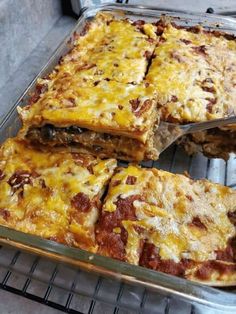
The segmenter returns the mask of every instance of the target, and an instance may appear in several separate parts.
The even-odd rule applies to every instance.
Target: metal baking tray
[[[230,290],[213,288],[190,281],[141,267],[132,265],[95,254],[90,253],[80,249],[68,247],[61,244],[32,235],[13,230],[6,227],[0,226],[0,242],[9,245],[34,253],[49,257],[58,261],[70,264],[105,276],[109,276],[119,280],[128,282],[135,285],[141,285],[169,296],[173,295],[192,302],[200,303],[225,312],[230,311],[236,311],[236,294]],[[127,17],[134,20],[141,19],[151,22],[156,21],[163,14],[174,18],[176,23],[181,25],[190,26],[198,24],[202,24],[204,28],[222,30],[236,35],[236,21],[232,18],[203,14],[196,14],[188,12],[169,12],[152,7],[123,5],[102,5],[86,9],[83,13],[75,27],[58,48],[50,59],[10,111],[0,125],[0,143],[9,137],[15,136],[20,127],[20,121],[16,110],[17,106],[22,106],[26,105],[30,95],[34,90],[38,78],[47,75],[59,61],[60,57],[64,55],[71,49],[73,40],[76,32],[80,32],[83,28],[86,22],[95,16],[97,12],[104,11],[109,11],[114,13],[118,17]],[[203,173],[202,169],[205,167],[200,163],[207,161],[202,155],[195,160],[195,167],[189,172],[194,178],[207,177],[215,181],[235,187],[236,183],[236,162],[234,162],[234,156],[231,156],[229,167],[222,174],[220,170],[217,175],[207,175],[208,171]],[[185,162],[182,154],[178,159],[178,149],[173,152],[173,148],[170,148],[174,157],[173,160],[178,160],[178,167],[175,168],[175,172],[189,171],[189,164]],[[173,170],[165,168],[165,157],[156,162],[145,162],[144,166],[158,167],[167,170]],[[208,160],[207,168],[209,168],[211,162],[217,169],[217,162]]]

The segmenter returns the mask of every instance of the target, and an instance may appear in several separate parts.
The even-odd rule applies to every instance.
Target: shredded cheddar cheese
[[[182,124],[226,117],[236,112],[236,63],[235,59],[236,41],[225,34],[207,31],[200,27],[193,29],[182,28],[162,20],[152,24],[141,21],[132,22],[128,19],[117,19],[109,13],[99,13],[85,28],[83,33],[75,36],[72,50],[65,55],[47,78],[39,79],[36,93],[27,107],[17,108],[24,124],[19,136],[31,142],[54,146],[71,146],[79,152],[86,151],[102,158],[110,156],[129,161],[154,160],[160,155],[153,139],[157,124],[161,120]],[[203,141],[191,139],[197,145],[184,145],[189,152],[199,149],[209,155],[224,157],[235,150],[235,144],[223,145],[220,137],[214,134],[208,138],[213,144],[213,148]],[[49,126],[57,129],[50,138],[45,138],[43,128]],[[226,128],[233,140],[235,136],[234,125]],[[79,133],[67,131],[71,126],[81,128]],[[105,139],[107,134],[111,135],[109,142]],[[139,151],[136,155],[130,146]],[[224,155],[221,150],[227,151]]]
[[[101,227],[108,216],[114,223],[113,233],[118,228],[127,233],[124,245],[124,259],[130,263],[139,265],[141,257],[143,243],[147,243],[155,247],[162,261],[172,261],[179,264],[184,258],[198,263],[203,263],[210,260],[217,260],[217,251],[226,249],[230,239],[236,236],[236,230],[229,218],[228,214],[236,210],[236,191],[229,188],[212,183],[206,180],[198,180],[194,181],[183,175],[172,174],[161,170],[140,168],[136,166],[130,165],[126,168],[120,168],[112,178],[106,199],[103,208],[103,218],[101,222]],[[101,252],[109,255],[102,243]]]
[[[236,80],[236,61],[235,57],[236,47],[236,41],[226,39],[223,35],[217,36],[211,33],[204,32],[202,28],[198,29],[197,33],[184,29],[180,29],[168,24],[165,28],[154,53],[155,55],[146,78],[148,82],[154,84],[158,97],[158,102],[161,107],[161,111],[164,119],[181,123],[192,122],[196,122],[224,117],[236,111],[236,92],[235,88]]]
[[[112,14],[100,13],[85,28],[83,33],[75,35],[72,50],[66,54],[48,76],[40,79],[28,106],[18,109],[23,125],[18,138],[7,140],[0,149],[0,224],[18,230],[115,258],[120,260],[191,279],[210,279],[214,281],[228,281],[230,276],[236,281],[236,261],[233,242],[236,236],[235,223],[236,191],[204,180],[193,181],[185,176],[154,169],[145,169],[131,164],[126,168],[116,168],[116,160],[109,157],[140,161],[145,158],[156,159],[159,153],[154,146],[154,135],[157,121],[163,120],[178,123],[196,122],[225,117],[236,112],[236,42],[221,34],[208,32],[199,27],[195,31],[177,27],[170,23],[146,23],[142,21],[133,22],[127,19],[116,20]],[[85,154],[68,153],[70,149],[94,154],[104,160]],[[38,144],[38,148],[47,147],[48,151],[40,151],[27,143]],[[109,183],[104,202],[102,197]],[[235,125],[229,128],[234,133]],[[215,141],[215,133],[210,140]],[[63,150],[59,153],[58,146]]]
[[[116,161],[112,159],[104,160],[99,160],[87,155],[82,155],[66,153],[59,153],[41,152],[16,139],[9,139],[2,145],[0,153],[0,187],[1,191],[0,204],[0,223],[11,228],[68,244],[96,251],[96,245],[94,237],[94,226],[98,217],[98,206],[99,200],[107,183],[111,176],[116,165]]]
[[[143,81],[148,64],[155,47],[155,26],[147,24],[143,32],[129,20],[116,20],[108,14],[98,14],[88,27],[88,32],[77,39],[71,52],[66,55],[46,79],[40,79],[39,83],[46,90],[34,104],[19,110],[24,125],[23,134],[27,133],[30,126],[34,127],[49,124],[60,127],[74,125],[100,132],[122,135],[140,140],[141,143],[145,143],[156,119],[152,114],[156,111],[155,94],[151,86],[146,86]]]

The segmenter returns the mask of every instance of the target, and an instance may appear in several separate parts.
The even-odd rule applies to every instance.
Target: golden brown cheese
[[[102,211],[97,230],[97,237],[100,253],[109,256],[123,260],[136,265],[140,265],[194,279],[196,268],[207,262],[217,260],[217,252],[226,250],[230,240],[236,236],[236,230],[228,215],[236,210],[236,191],[229,188],[212,183],[206,180],[200,180],[194,181],[183,175],[172,174],[161,170],[140,168],[129,164],[128,168],[120,168],[112,178]],[[179,273],[171,272],[187,261],[192,265],[185,266],[184,271]],[[236,278],[236,266],[233,271],[234,281]],[[166,266],[172,264],[172,270]],[[218,271],[218,281],[221,276]]]
[[[87,32],[74,41],[74,49],[62,59],[61,65],[56,67],[60,76],[64,73],[68,72],[71,74],[78,75],[82,74],[83,78],[94,81],[102,79],[109,79],[124,83],[138,83],[142,81],[150,58],[155,47],[155,40],[157,36],[155,32],[156,28],[154,25],[150,24],[139,25],[139,23],[133,23],[127,19],[117,20],[111,15],[102,13],[98,13],[95,18],[87,27]]]
[[[100,199],[116,165],[116,161],[113,159],[101,160],[94,158],[89,155],[85,155],[66,153],[59,153],[41,152],[16,139],[9,139],[2,145],[0,153],[0,224],[28,233],[34,234],[49,239],[70,245],[86,249],[90,251],[96,251],[97,248],[94,237],[94,226],[98,217],[98,212],[100,205]]]
[[[98,14],[93,22],[88,26],[88,33],[80,37],[74,43],[75,47],[63,60],[60,66],[56,67],[60,78],[65,73],[69,73],[78,77],[95,82],[104,79],[114,80],[123,83],[140,83],[143,79],[150,59],[154,50],[156,36],[155,32],[156,28],[153,24],[136,25],[128,20],[114,20],[111,15],[102,14]],[[56,73],[56,78],[59,76]]]
[[[162,21],[152,24],[141,21],[132,22],[127,19],[118,19],[107,13],[100,13],[85,28],[84,33],[75,36],[72,50],[63,57],[53,71],[46,78],[40,79],[29,105],[18,109],[24,125],[19,135],[31,142],[52,146],[71,147],[78,152],[84,151],[107,158],[112,157],[129,161],[154,160],[159,156],[154,140],[157,122],[163,120],[178,123],[197,122],[229,116],[236,112],[236,62],[235,58],[236,41],[225,34],[208,32],[199,27],[187,30]],[[211,156],[228,158],[228,153],[235,151],[235,147],[230,145],[225,153],[222,145],[214,144],[219,139],[214,135],[210,141],[216,149],[210,155],[201,143],[193,147]],[[120,149],[117,141],[127,143],[132,138],[134,145],[141,147],[139,154],[134,154],[132,149]],[[54,129],[48,138],[44,137],[44,126]],[[77,133],[66,128],[75,127],[81,128]],[[112,135],[109,142],[102,138]],[[232,125],[226,128],[231,131],[235,133]],[[102,139],[97,144],[98,132]]]
[[[74,125],[89,129],[112,134],[126,135],[129,137],[138,139],[142,142],[146,141],[149,132],[153,124],[153,118],[152,114],[155,113],[155,109],[156,105],[153,94],[153,90],[151,86],[146,87],[144,84],[136,85],[119,83],[115,81],[102,81],[95,86],[80,86],[75,77],[71,77],[69,81],[70,89],[65,85],[65,90],[48,90],[36,103],[19,110],[21,116],[25,125],[26,129],[30,126],[41,126],[45,124],[52,124],[59,127],[64,127]]]
[[[211,32],[206,32],[200,27],[195,29],[195,32],[180,28],[167,24],[155,50],[155,58],[153,58],[152,63],[146,78],[150,83],[154,84],[158,97],[162,119],[181,123],[196,122],[224,117],[236,112],[236,60],[235,56],[236,50],[236,41],[225,38],[223,34],[217,36]]]
[[[153,126],[154,121],[150,118],[154,112],[156,103],[153,90],[142,82],[150,59],[155,47],[155,26],[151,24],[139,25],[127,20],[116,20],[110,14],[98,14],[88,27],[87,33],[75,40],[73,50],[63,58],[55,69],[47,78],[39,80],[39,86],[43,86],[40,98],[30,106],[18,110],[21,116],[27,132],[29,126],[38,126],[48,123],[58,126],[65,126],[76,125],[95,130],[123,135],[127,134],[144,142],[147,138],[147,130]]]

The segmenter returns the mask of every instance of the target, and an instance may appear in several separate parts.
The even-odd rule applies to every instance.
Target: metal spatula
[[[174,142],[179,138],[184,135],[213,128],[218,127],[220,127],[231,124],[236,124],[236,116],[231,116],[231,117],[219,119],[212,120],[204,122],[181,125],[161,121],[155,133],[154,138],[154,147],[158,150],[159,154],[162,152]]]

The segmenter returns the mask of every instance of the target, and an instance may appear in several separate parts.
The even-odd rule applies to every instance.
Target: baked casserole
[[[23,129],[21,133],[32,142],[52,146],[69,146],[75,151],[89,152],[102,157],[114,157],[127,160],[157,159],[157,153],[153,145],[153,131],[157,116],[157,110],[154,89],[144,80],[156,43],[155,25],[134,23],[128,20],[117,20],[110,14],[100,14],[86,27],[86,32],[82,33],[74,43],[74,48],[60,62],[53,72],[46,78],[39,81],[36,94],[31,98],[31,104],[23,109],[19,108],[19,112],[23,121]]]
[[[157,94],[160,120],[181,124],[200,122],[227,117],[236,114],[236,41],[234,36],[214,31],[206,31],[202,27],[198,26],[190,28],[181,27],[170,23],[163,23],[160,20],[159,29],[162,32],[155,50],[151,65],[147,74],[146,79],[149,83],[154,84],[155,90]],[[220,157],[227,159],[230,152],[236,152],[236,125],[232,125],[220,129],[216,128],[210,130],[194,133],[183,138],[182,141],[186,150],[191,154],[198,151],[202,151],[206,155],[210,157]]]
[[[91,23],[86,26],[82,34],[76,36],[72,50],[62,58],[51,74],[38,81],[37,89],[28,106],[19,109],[23,124],[21,135],[33,143],[54,147],[68,147],[78,152],[88,152],[103,158],[108,157],[138,161],[158,158],[158,151],[154,143],[154,133],[160,120],[183,124],[220,118],[235,114],[236,108],[236,57],[236,41],[234,37],[223,33],[207,31],[200,27],[186,28],[177,26],[170,21],[163,19],[152,24],[141,21],[133,22],[127,19],[116,19],[108,13],[99,13]],[[220,129],[216,128],[211,130],[190,135],[181,140],[189,154],[199,150],[209,156],[227,158],[229,153],[236,151],[236,138],[235,125]]]
[[[79,247],[94,252],[97,250],[94,231],[94,227],[98,217],[103,193],[116,165],[115,159],[100,160],[88,155],[65,153],[58,153],[42,152],[34,149],[22,141],[15,139],[8,139],[2,146],[0,150],[0,224],[23,232],[33,234],[71,246]]]
[[[25,233],[29,233],[70,246],[82,248],[88,251],[174,275],[215,285],[231,285],[236,283],[236,263],[235,236],[236,191],[226,187],[211,183],[206,180],[192,180],[183,175],[178,175],[155,169],[148,169],[130,165],[126,168],[116,168],[116,160],[112,159],[101,160],[85,154],[59,152],[55,153],[38,151],[20,139],[8,139],[0,148],[0,224]]]
[[[214,285],[235,284],[236,280],[236,222],[235,218],[236,208],[236,191],[224,186],[212,183],[206,180],[193,180],[183,175],[174,174],[160,170],[140,168],[136,166],[130,165],[126,168],[118,168],[110,183],[109,188],[96,229],[96,237],[100,254],[138,265],[181,277]]]

